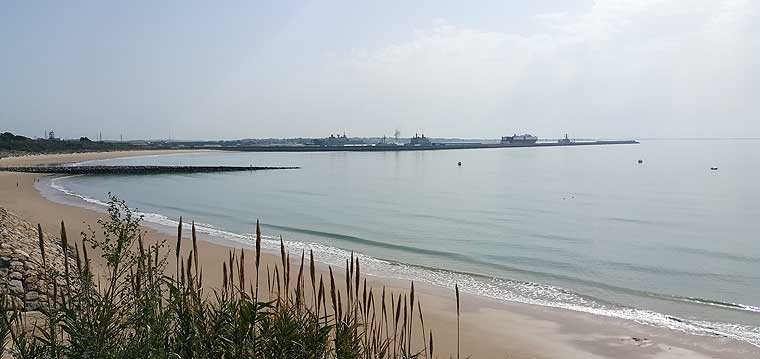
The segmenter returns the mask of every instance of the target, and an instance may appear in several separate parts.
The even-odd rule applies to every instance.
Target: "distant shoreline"
[[[427,151],[475,149],[523,148],[544,147],[598,146],[609,145],[621,145],[640,144],[635,140],[598,140],[596,141],[580,141],[567,143],[555,142],[540,142],[528,144],[517,144],[470,142],[458,142],[436,143],[421,146],[399,145],[381,145],[369,144],[336,146],[304,145],[279,145],[275,144],[263,145],[222,146],[186,145],[181,142],[154,147],[105,150],[73,150],[29,151],[6,151],[0,150],[0,159],[26,158],[40,156],[99,154],[148,153],[155,154],[180,153],[198,151],[229,151],[252,152],[386,152]],[[52,162],[36,164],[61,164]]]
[[[477,149],[520,148],[549,147],[599,146],[608,145],[622,145],[639,144],[639,142],[634,140],[622,140],[618,141],[596,141],[564,143],[554,142],[550,142],[527,144],[508,144],[468,143],[449,143],[420,146],[396,145],[382,145],[328,146],[304,145],[295,146],[291,145],[243,146],[225,146],[207,149],[213,150],[230,151],[255,152],[389,152],[412,151],[421,151]]]

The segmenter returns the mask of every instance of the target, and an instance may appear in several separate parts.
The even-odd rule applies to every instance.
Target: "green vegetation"
[[[13,134],[9,132],[0,133],[0,158],[13,155],[18,155],[44,153],[61,153],[84,152],[109,151],[139,149],[140,147],[129,143],[115,142],[102,142],[92,141],[86,137],[75,140],[47,139],[33,139]]]
[[[98,222],[102,235],[95,236],[95,230],[82,234],[81,251],[78,243],[69,247],[65,226],[61,223],[61,246],[70,253],[63,268],[47,270],[52,289],[41,320],[32,323],[19,312],[4,310],[0,316],[0,338],[5,344],[3,355],[9,353],[22,358],[434,358],[432,331],[426,331],[421,305],[416,301],[413,282],[408,294],[386,292],[385,287],[378,296],[362,277],[359,259],[346,261],[344,290],[339,289],[331,267],[328,278],[317,277],[313,254],[301,253],[299,265],[293,265],[282,241],[280,248],[281,264],[261,269],[261,231],[257,221],[255,258],[252,265],[246,262],[247,251],[231,251],[222,266],[222,287],[209,290],[203,287],[203,269],[199,268],[195,226],[191,227],[192,247],[182,250],[182,219],[178,227],[177,241],[173,253],[169,254],[164,242],[146,246],[139,225],[141,220],[121,201],[112,196],[107,219]],[[105,270],[95,275],[87,250],[101,252]],[[176,268],[166,269],[170,254],[176,259]],[[255,269],[255,278],[246,279],[246,268]],[[266,276],[266,287],[259,288],[259,276]],[[46,268],[44,246],[39,246],[43,252],[41,267]],[[416,321],[421,332],[414,333],[412,324]],[[45,240],[40,229],[40,244]]]

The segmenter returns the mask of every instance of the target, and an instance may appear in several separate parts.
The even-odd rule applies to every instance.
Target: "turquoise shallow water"
[[[725,335],[760,345],[760,175],[760,141],[737,141],[644,141],[639,145],[370,153],[204,153],[117,159],[97,162],[101,164],[239,165],[301,165],[301,170],[180,175],[67,177],[54,180],[54,187],[71,195],[56,194],[60,200],[75,194],[94,202],[105,200],[109,190],[146,214],[149,221],[170,225],[180,216],[203,223],[206,230],[226,239],[247,241],[257,217],[270,237],[284,236],[296,248],[315,248],[327,262],[341,263],[350,249],[362,254],[372,272],[447,286],[459,281],[467,291],[487,296],[625,318],[700,334]]]

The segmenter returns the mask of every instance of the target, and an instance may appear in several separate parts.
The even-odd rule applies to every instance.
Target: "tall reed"
[[[230,251],[227,260],[222,262],[222,286],[206,288],[198,259],[199,251],[195,223],[191,222],[191,246],[183,250],[183,219],[179,222],[173,256],[175,267],[173,273],[166,271],[170,249],[162,242],[146,245],[139,225],[141,221],[121,200],[111,196],[107,218],[98,222],[101,231],[91,230],[71,249],[65,226],[61,223],[61,244],[66,255],[63,272],[49,271],[53,292],[43,310],[45,322],[27,323],[19,312],[9,309],[3,297],[0,319],[0,339],[9,344],[4,349],[21,358],[365,358],[433,358],[433,331],[426,332],[422,309],[412,284],[408,295],[389,293],[392,302],[388,308],[384,286],[376,308],[374,291],[362,275],[361,261],[353,255],[346,264],[345,288],[339,288],[332,267],[328,267],[331,309],[327,307],[325,285],[322,275],[318,278],[314,255],[310,250],[308,261],[309,291],[305,271],[306,253],[302,251],[297,274],[291,273],[291,261],[284,240],[280,239],[280,263],[262,272],[262,238],[260,222],[256,221],[254,276],[247,276],[246,251]],[[41,268],[47,268],[50,256],[45,251],[42,229],[38,227],[38,239],[42,256]],[[96,271],[92,268],[88,250],[97,249],[104,265]],[[415,345],[412,328],[414,318],[419,321],[422,335]],[[259,276],[266,276],[268,296],[259,295]],[[69,267],[69,256],[77,265]],[[416,300],[418,316],[413,315]],[[457,318],[459,313],[457,288]]]

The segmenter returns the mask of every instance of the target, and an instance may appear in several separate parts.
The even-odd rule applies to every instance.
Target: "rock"
[[[26,301],[35,301],[39,299],[39,293],[35,291],[30,291],[26,293],[25,298]]]
[[[26,259],[27,258],[29,257],[29,254],[26,252],[20,249],[16,249],[12,252],[21,256]]]
[[[24,269],[24,263],[16,260],[14,260],[10,262],[10,268],[15,271],[20,271]]]
[[[34,301],[36,302],[27,302],[25,308],[28,311],[34,311],[38,310],[42,307],[41,303]]]
[[[8,276],[9,279],[21,280],[23,279],[23,275],[19,272],[15,271],[11,272],[10,273]]]
[[[30,274],[25,278],[25,282],[28,284],[32,283],[36,284],[38,280],[38,277],[34,274]]]
[[[11,293],[16,294],[23,294],[24,290],[22,282],[19,280],[9,280],[8,283],[8,287]]]

